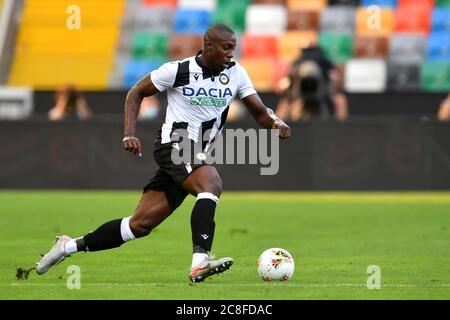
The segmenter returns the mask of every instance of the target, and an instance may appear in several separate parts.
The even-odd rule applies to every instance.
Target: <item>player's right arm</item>
[[[124,123],[123,146],[126,150],[140,156],[142,155],[142,150],[140,140],[135,135],[136,124],[142,100],[147,96],[151,96],[159,92],[151,80],[151,74],[149,74],[143,78],[130,89],[127,95],[125,103],[125,119]]]
[[[123,145],[126,150],[140,156],[142,155],[142,148],[139,140],[135,135],[136,120],[137,120],[141,104],[144,97],[148,97],[172,87],[175,80],[178,68],[178,64],[175,62],[164,63],[159,69],[153,71],[142,79],[135,85],[128,92],[125,104],[125,113]]]

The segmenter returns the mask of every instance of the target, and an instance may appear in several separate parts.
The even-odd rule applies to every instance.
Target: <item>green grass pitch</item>
[[[219,256],[232,256],[235,261],[232,269],[198,284],[191,284],[186,276],[191,260],[190,213],[195,200],[190,196],[181,207],[149,236],[126,244],[119,248],[107,251],[76,254],[42,276],[31,272],[27,280],[16,280],[16,268],[31,268],[41,254],[50,248],[56,235],[64,233],[73,236],[83,235],[109,220],[131,215],[140,196],[139,192],[13,191],[1,191],[0,196],[0,299],[274,299],[450,299],[450,192],[398,193],[241,193],[225,192],[216,212],[216,230],[213,252]],[[257,275],[256,262],[260,253],[269,247],[281,247],[290,251],[296,262],[295,276],[287,282],[263,282]],[[367,286],[367,268],[372,265],[380,266],[381,274],[381,288],[369,290]],[[66,272],[70,265],[79,266],[81,274],[81,289],[68,289],[66,282],[72,274]]]

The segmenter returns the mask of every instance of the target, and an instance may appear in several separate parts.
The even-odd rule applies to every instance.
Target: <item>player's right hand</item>
[[[142,150],[140,141],[137,137],[131,136],[124,136],[122,141],[124,149],[128,151],[133,153],[134,155],[138,155],[140,158],[142,155]]]

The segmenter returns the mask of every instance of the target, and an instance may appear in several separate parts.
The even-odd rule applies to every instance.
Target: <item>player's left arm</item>
[[[243,102],[252,115],[255,120],[263,127],[267,129],[278,129],[278,135],[281,139],[285,139],[290,137],[291,133],[291,128],[281,119],[269,108],[264,105],[260,98],[258,94],[252,94],[242,99]]]

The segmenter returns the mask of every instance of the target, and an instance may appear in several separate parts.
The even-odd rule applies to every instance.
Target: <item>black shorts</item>
[[[186,163],[176,164],[172,161],[171,156],[173,148],[172,142],[163,144],[156,142],[154,148],[154,157],[159,167],[155,172],[153,176],[143,190],[145,192],[150,189],[165,192],[170,208],[172,212],[180,206],[188,194],[181,186],[183,182],[189,175],[192,172],[196,169],[206,164],[203,162],[197,164]]]

